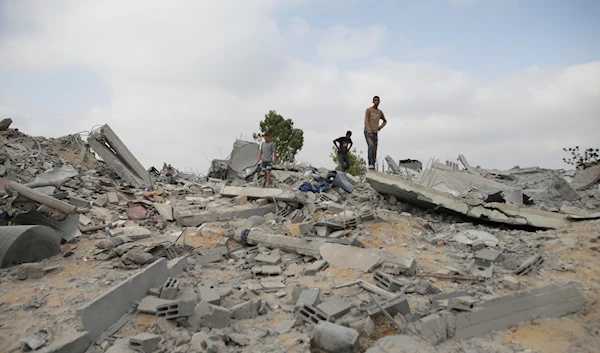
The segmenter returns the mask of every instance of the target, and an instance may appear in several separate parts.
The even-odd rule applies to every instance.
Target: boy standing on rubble
[[[347,172],[350,166],[350,161],[348,153],[352,147],[353,143],[351,139],[352,131],[347,131],[346,135],[337,139],[333,141],[333,143],[337,149],[338,155],[338,162],[340,163],[343,172]]]
[[[382,111],[377,108],[380,102],[380,98],[378,96],[374,96],[373,101],[373,106],[368,108],[365,113],[364,126],[365,124],[364,133],[368,146],[368,169],[375,169],[375,165],[377,153],[378,139],[378,132],[388,123]],[[379,120],[383,120],[383,124],[379,125]]]
[[[264,141],[260,147],[260,152],[257,163],[261,162],[261,170],[265,171],[266,183],[266,188],[270,187],[271,183],[271,174],[272,166],[276,164],[276,158],[277,158],[274,144],[270,140],[271,137],[269,132],[265,132],[264,137]]]

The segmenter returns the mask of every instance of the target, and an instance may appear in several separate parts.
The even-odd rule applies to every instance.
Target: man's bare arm
[[[263,151],[262,153],[262,149],[261,148],[259,155],[257,162],[257,163],[260,162],[262,155]]]
[[[380,125],[379,130],[383,129],[387,123],[387,121],[384,114],[382,113],[384,112],[381,113],[382,115],[380,119],[383,120],[383,124],[381,124],[381,127]]]
[[[277,155],[276,151],[273,151],[273,165],[276,165],[277,163]]]
[[[368,107],[365,113],[365,117],[364,122],[366,131],[370,134],[372,134],[372,131],[371,131],[368,119],[369,115],[369,110]]]

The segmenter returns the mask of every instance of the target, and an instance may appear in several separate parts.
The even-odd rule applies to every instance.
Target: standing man
[[[366,109],[364,124],[365,125],[364,130],[365,137],[368,145],[368,169],[375,169],[378,141],[378,132],[388,123],[382,111],[378,109],[380,103],[380,99],[378,96],[374,96],[373,101],[373,106]],[[379,125],[379,120],[383,120],[383,124]]]
[[[352,131],[347,131],[346,135],[337,139],[333,141],[333,143],[337,149],[338,155],[338,162],[340,163],[343,172],[347,172],[350,166],[350,161],[348,153],[352,147],[353,143],[351,139]]]
[[[260,152],[257,163],[261,162],[261,170],[265,171],[266,181],[266,188],[270,187],[271,183],[271,174],[272,166],[276,164],[276,158],[277,158],[274,144],[270,140],[271,137],[269,132],[265,132],[264,137],[264,141],[261,145]]]

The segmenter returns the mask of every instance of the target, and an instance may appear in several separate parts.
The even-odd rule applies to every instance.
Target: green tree
[[[365,159],[361,156],[363,152],[358,153],[355,147],[352,150],[348,152],[349,157],[350,161],[350,166],[348,170],[348,173],[354,176],[365,174],[367,169],[366,167],[366,163]],[[330,154],[330,158],[336,163],[338,171],[342,169],[340,164],[338,160],[338,154],[337,150],[334,145]]]
[[[260,122],[260,133],[253,133],[253,137],[258,143],[262,138],[264,133],[269,132],[271,136],[271,141],[274,143],[277,155],[277,163],[294,163],[297,154],[303,146],[303,130],[294,127],[294,122],[290,119],[286,119],[272,110],[265,115],[265,119]]]
[[[585,168],[587,165],[600,163],[600,149],[589,148],[585,150],[583,154],[580,153],[579,146],[574,147],[576,148],[563,148],[564,151],[568,153],[571,156],[567,158],[563,158],[563,160],[566,164],[574,166],[578,169]]]

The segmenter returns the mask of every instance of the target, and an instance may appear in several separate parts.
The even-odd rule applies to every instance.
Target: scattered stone
[[[42,265],[38,263],[27,263],[19,266],[16,272],[17,279],[21,280],[30,279],[34,279],[41,278],[44,273]]]

